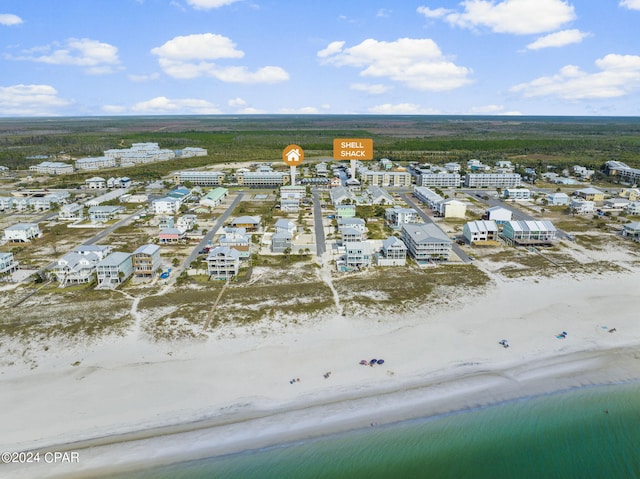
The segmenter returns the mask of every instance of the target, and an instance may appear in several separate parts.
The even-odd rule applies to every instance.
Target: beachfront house
[[[19,262],[15,261],[13,253],[9,252],[0,252],[0,276],[7,276],[11,274],[19,269]]]
[[[97,289],[114,289],[127,280],[133,273],[132,254],[121,252],[113,252],[108,256],[97,264],[96,271],[98,283]]]
[[[425,264],[434,261],[445,261],[449,259],[452,251],[452,240],[439,228],[434,224],[430,223],[428,224],[406,224],[402,226],[402,233],[401,237],[407,248],[409,255],[416,260],[417,264]]]
[[[274,253],[283,253],[287,250],[291,251],[292,245],[292,233],[288,231],[280,231],[273,234],[271,238],[271,251]]]
[[[380,266],[402,266],[406,265],[407,246],[397,237],[391,236],[382,241],[382,248],[377,258],[377,264]]]
[[[362,269],[371,266],[372,254],[371,245],[365,241],[359,241],[355,242],[350,242],[345,244],[345,255],[344,259],[347,267],[353,269]]]
[[[596,210],[596,206],[594,201],[586,200],[582,198],[577,197],[575,198],[571,198],[570,205],[570,209],[572,214],[580,214],[578,215],[587,214],[594,214]]]
[[[94,280],[97,266],[101,259],[97,254],[93,253],[82,254],[74,252],[69,252],[58,259],[51,269],[58,282],[60,287],[64,287],[75,284],[84,284],[89,283]]]
[[[229,280],[238,274],[240,263],[240,256],[239,252],[228,247],[219,246],[210,250],[206,260],[207,261],[209,278],[214,279]]]
[[[495,221],[489,220],[481,220],[479,221],[475,221],[467,222],[463,227],[463,236],[468,244],[480,243],[490,241],[496,241],[498,238],[499,229]]]
[[[510,221],[505,224],[502,231],[501,236],[510,244],[531,246],[532,245],[547,245],[551,244],[556,240],[557,230],[550,221],[544,220],[539,221],[531,220],[529,221]]]
[[[153,244],[147,244],[139,247],[132,253],[132,261],[133,273],[138,277],[153,277],[156,272],[161,268],[161,264],[160,247]]]
[[[631,222],[623,225],[622,235],[630,238],[636,241],[640,241],[640,222]]]
[[[181,205],[181,200],[177,198],[169,197],[164,197],[152,201],[151,208],[153,214],[160,215],[172,215],[176,214],[179,210]]]
[[[72,250],[75,253],[83,255],[96,255],[100,261],[101,260],[107,257],[112,251],[111,246],[99,245],[81,245]]]
[[[28,242],[41,236],[41,233],[37,223],[18,223],[4,229],[4,240],[7,242]]]
[[[341,235],[341,239],[342,245],[346,245],[347,243],[356,242],[361,242],[364,240],[364,236],[362,232],[355,228],[346,226],[339,229]]]

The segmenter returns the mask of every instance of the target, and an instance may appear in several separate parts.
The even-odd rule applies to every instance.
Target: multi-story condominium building
[[[134,274],[139,277],[153,277],[160,268],[161,264],[160,247],[153,244],[147,244],[139,247],[132,253],[132,265]]]
[[[609,161],[605,163],[605,172],[610,176],[614,176],[619,177],[621,181],[633,184],[640,182],[640,169],[630,167],[626,164],[620,161]]]
[[[404,243],[398,238],[394,236],[391,236],[384,240],[383,239],[382,248],[377,259],[377,264],[380,266],[404,266],[406,262],[407,249]]]
[[[441,230],[434,224],[430,223],[428,224],[404,224],[402,227],[402,239],[405,244],[410,255],[420,264],[424,264],[433,261],[448,260],[451,254],[452,246],[452,240]]]
[[[374,171],[362,166],[359,171],[360,181],[365,184],[382,187],[406,187],[412,185],[412,177],[410,173],[406,171]]]
[[[66,163],[58,162],[52,162],[46,161],[36,165],[30,166],[29,170],[39,174],[44,174],[57,175],[64,174],[73,173],[74,169],[72,165]]]
[[[544,220],[540,221],[509,221],[505,223],[502,232],[502,236],[508,241],[515,244],[546,244],[551,243],[556,240],[557,231],[554,225],[549,221]]]
[[[40,237],[41,234],[37,223],[18,223],[4,229],[4,239],[8,242],[28,242],[32,239]]]
[[[0,211],[7,211],[12,209],[13,207],[14,199],[15,198],[11,197],[2,196],[1,198],[0,196]]]
[[[8,275],[14,272],[19,269],[19,262],[15,261],[13,253],[7,252],[0,252],[0,275]]]
[[[410,208],[403,208],[396,207],[392,208],[385,209],[385,218],[389,226],[394,229],[399,229],[403,224],[408,223],[414,223],[418,222],[418,217],[417,213],[414,209]]]
[[[345,263],[348,268],[354,268],[359,269],[371,266],[372,258],[372,252],[371,245],[365,241],[357,241],[353,242],[349,242],[345,244]]]
[[[189,182],[196,186],[218,186],[222,185],[225,179],[225,173],[220,171],[190,171],[180,171],[175,173],[173,178],[176,184],[184,184],[185,182]]]
[[[505,199],[520,200],[529,200],[531,196],[531,190],[524,188],[508,188],[503,191],[503,196]]]
[[[208,273],[211,278],[216,279],[229,280],[238,274],[240,263],[240,256],[239,252],[228,247],[219,246],[210,250],[207,257]]]
[[[93,281],[97,266],[100,260],[99,256],[93,253],[81,254],[74,252],[68,252],[53,265],[52,272],[60,284],[60,287],[64,287],[70,284],[85,284]]]
[[[176,154],[173,150],[164,149],[160,149],[158,143],[133,143],[131,148],[125,149],[112,149],[104,151],[105,157],[115,160],[118,165],[123,166],[169,160],[175,158]]]
[[[436,205],[445,199],[434,191],[424,186],[419,187],[414,187],[413,193],[415,197],[427,205],[429,208],[434,209],[438,206]]]
[[[122,252],[113,252],[108,256],[97,264],[96,269],[98,284],[98,289],[107,288],[112,289],[125,282],[133,273],[133,266],[131,254]]]
[[[472,244],[478,242],[494,241],[498,239],[499,229],[495,221],[487,220],[480,220],[466,223],[463,227],[463,235],[467,243]]]
[[[434,187],[441,187],[450,188],[448,187],[456,188],[460,186],[462,182],[461,176],[457,173],[448,173],[442,172],[438,173],[430,172],[422,172],[418,177],[419,186]]]
[[[88,189],[102,189],[106,188],[106,182],[104,178],[95,176],[97,177],[92,177],[85,180],[85,184]]]
[[[117,166],[115,159],[104,156],[100,157],[91,157],[83,158],[76,160],[75,165],[78,170],[93,170],[100,169],[113,168]]]
[[[274,187],[281,186],[288,183],[289,176],[286,172],[272,171],[250,171],[246,172],[236,172],[236,178],[239,185],[254,187]]]
[[[516,173],[469,173],[465,175],[464,184],[465,187],[474,187],[513,188],[521,185],[521,176]]]
[[[207,156],[208,152],[206,149],[197,147],[186,147],[176,152],[181,158],[198,157],[203,156]]]

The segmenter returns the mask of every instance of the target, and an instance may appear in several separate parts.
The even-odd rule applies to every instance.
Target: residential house
[[[101,260],[107,257],[112,252],[112,248],[110,246],[98,245],[81,245],[72,250],[75,253],[83,255],[95,255]]]
[[[0,196],[0,211],[7,211],[12,209],[13,208],[14,198],[5,196]]]
[[[193,230],[197,223],[197,215],[191,214],[186,214],[179,217],[177,223],[177,228],[187,231]]]
[[[385,218],[389,226],[394,229],[400,229],[403,224],[410,223],[414,223],[418,222],[418,214],[414,209],[410,208],[403,208],[395,207],[393,208],[389,208],[385,210]]]
[[[88,189],[102,189],[106,188],[106,183],[104,178],[95,176],[97,177],[95,177],[89,178],[85,180],[85,184]]]
[[[153,277],[155,274],[161,267],[162,262],[160,254],[160,247],[153,244],[147,244],[139,247],[132,253],[132,265],[134,274],[139,277]]]
[[[629,203],[625,208],[625,210],[628,215],[635,216],[640,216],[640,201],[636,201]]]
[[[257,232],[260,226],[260,218],[251,216],[240,216],[231,221],[231,226],[234,228],[245,228],[246,232]]]
[[[292,246],[292,233],[288,231],[279,231],[272,235],[271,240],[271,251],[275,253],[284,253],[287,249],[291,250]]]
[[[483,218],[484,219],[494,221],[499,225],[500,225],[512,220],[512,211],[506,208],[499,206],[495,206],[487,209]]]
[[[238,274],[240,263],[240,256],[239,252],[228,247],[219,246],[210,250],[206,260],[207,261],[209,277],[215,279],[229,280]]]
[[[158,235],[158,239],[161,244],[165,244],[176,243],[184,239],[185,237],[185,231],[181,229],[177,228],[164,228],[166,229],[161,229]]]
[[[207,194],[200,199],[199,204],[202,206],[212,208],[216,207],[223,203],[224,199],[228,196],[228,189],[222,187],[218,187],[210,190]]]
[[[451,198],[445,199],[439,202],[435,205],[435,210],[438,215],[447,218],[464,218],[466,215],[466,205],[464,202]]]
[[[117,214],[124,211],[124,207],[120,206],[91,206],[88,210],[89,217],[91,221],[103,223],[108,221],[114,219]]]
[[[640,189],[636,188],[624,188],[620,191],[619,196],[625,198],[626,198],[631,201],[635,201],[640,200]]]
[[[613,209],[622,209],[626,207],[630,202],[628,199],[622,198],[612,198],[605,200],[603,206],[604,208]]]
[[[126,281],[133,273],[132,254],[121,252],[113,252],[108,256],[97,264],[96,271],[98,284],[96,288],[101,289],[105,288],[109,289],[113,289]]]
[[[424,264],[433,261],[444,260],[448,260],[451,254],[452,248],[452,240],[439,228],[434,224],[430,223],[428,224],[404,224],[402,227],[402,239],[406,246],[409,254],[412,257],[420,264]]]
[[[224,231],[219,240],[220,246],[230,248],[237,251],[239,254],[240,259],[248,259],[250,255],[251,236],[247,234],[246,228],[242,227],[235,228],[225,228]]]
[[[529,220],[531,221],[510,221],[505,224],[502,231],[502,235],[508,242],[519,245],[540,245],[549,244],[556,240],[557,231],[554,225],[549,221],[544,220],[540,221]]]
[[[640,241],[640,222],[631,222],[623,225],[622,235],[626,237],[630,237],[632,239],[636,241]]]
[[[60,284],[60,288],[72,284],[86,284],[94,281],[97,266],[101,259],[97,254],[93,253],[82,254],[74,252],[68,252],[58,260],[52,267],[52,273]]]
[[[376,186],[369,186],[365,191],[362,198],[366,198],[366,203],[372,205],[393,205],[395,202],[394,198],[387,191],[380,187]]]
[[[346,226],[340,228],[341,237],[342,245],[346,245],[347,243],[354,242],[361,242],[364,240],[364,236],[362,232],[355,228]]]
[[[181,200],[177,198],[169,197],[163,197],[165,198],[156,199],[152,201],[151,207],[153,214],[172,215],[176,214],[179,210],[181,205]]]
[[[371,245],[365,241],[360,241],[358,242],[350,242],[345,244],[345,263],[348,268],[362,269],[371,266],[372,256],[372,252]]]
[[[340,178],[338,177],[333,177],[329,180],[328,186],[332,189],[342,186],[342,182]]]
[[[422,186],[415,186],[413,192],[414,196],[419,200],[427,205],[430,209],[436,209],[438,204],[445,199],[433,190],[429,188]]]
[[[346,187],[342,186],[335,186],[330,191],[330,197],[331,203],[335,206],[343,204],[355,204],[357,201],[355,194],[350,190]]]
[[[547,195],[547,199],[548,205],[553,206],[564,206],[569,204],[569,198],[567,194],[560,192],[555,192]]]
[[[316,164],[315,168],[316,172],[316,176],[321,177],[327,177],[328,175],[328,170],[327,163],[323,162],[319,162],[321,163]]]
[[[335,206],[336,213],[337,218],[351,218],[356,216],[356,208],[355,204],[340,204]]]
[[[169,228],[174,228],[176,227],[175,222],[175,218],[172,216],[168,216],[164,215],[159,217],[159,221],[158,226],[160,230],[166,229]],[[186,229],[183,230],[186,231]]]
[[[288,198],[286,199],[281,199],[280,203],[280,207],[282,212],[298,212],[300,208],[300,200],[295,198]]]
[[[381,251],[377,258],[377,264],[380,266],[402,266],[406,265],[407,247],[400,239],[394,236],[391,236],[384,240],[383,241]]]
[[[280,187],[280,200],[288,199],[292,199],[301,200],[306,197],[306,193],[307,191],[306,186],[298,185],[288,185]]]
[[[479,242],[496,241],[498,238],[499,229],[495,221],[489,220],[481,220],[479,221],[475,221],[467,222],[463,227],[463,236],[468,244],[473,244]]]
[[[281,218],[276,221],[275,225],[276,233],[287,232],[293,235],[296,231],[297,227],[292,221],[282,218]]]
[[[7,252],[0,252],[0,276],[4,276],[9,275],[19,269],[19,262],[15,261],[13,253]]]
[[[84,215],[84,207],[77,203],[69,203],[71,204],[66,204],[61,207],[58,213],[58,220],[74,220],[83,219]]]
[[[28,242],[32,239],[40,237],[41,233],[37,223],[18,223],[4,229],[4,240],[8,242]]]
[[[573,214],[593,214],[596,210],[596,206],[594,201],[586,200],[582,198],[577,197],[571,199],[570,205],[570,209]]]
[[[592,187],[588,187],[583,189],[577,190],[573,193],[576,197],[585,199],[586,201],[600,202],[604,201],[604,192]]]
[[[338,228],[342,228],[347,227],[352,228],[357,230],[363,234],[366,233],[367,229],[365,220],[361,218],[353,218],[349,217],[345,218],[340,216],[337,220]]]
[[[503,198],[511,200],[530,200],[531,196],[531,190],[524,188],[506,188],[503,192]]]

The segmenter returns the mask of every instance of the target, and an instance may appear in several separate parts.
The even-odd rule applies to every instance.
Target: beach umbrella
[[[382,359],[380,359],[376,362],[381,365],[382,364],[384,364],[384,360]]]
[[[370,362],[370,364],[375,364],[377,363],[377,359],[372,359]]]

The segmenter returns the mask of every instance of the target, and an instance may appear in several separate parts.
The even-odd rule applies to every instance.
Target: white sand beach
[[[0,465],[0,476],[20,478],[83,477],[133,469],[140,465],[159,464],[242,451],[335,432],[479,406],[511,399],[589,385],[640,379],[640,325],[638,318],[640,271],[626,273],[549,279],[494,282],[483,295],[457,299],[447,307],[425,309],[409,315],[372,318],[325,317],[284,328],[264,324],[227,330],[206,342],[154,343],[134,335],[95,343],[81,350],[57,347],[55,353],[43,353],[37,369],[17,365],[0,369],[0,451],[78,451],[80,463]],[[384,358],[383,365],[363,366],[359,361]],[[497,342],[508,339],[508,349]],[[555,337],[564,330],[565,338]]]

